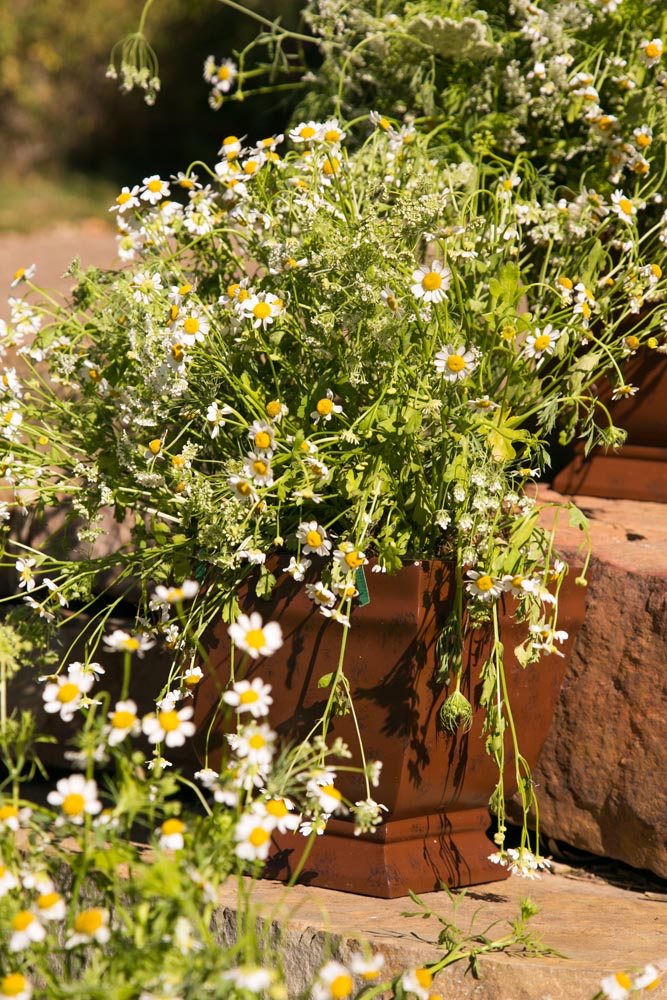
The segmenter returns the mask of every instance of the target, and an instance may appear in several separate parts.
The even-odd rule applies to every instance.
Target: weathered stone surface
[[[551,731],[534,774],[539,790],[541,831],[578,847],[667,876],[667,608],[667,505],[583,497],[574,499],[589,517],[594,556],[590,567],[586,619],[574,646]],[[565,526],[565,517],[559,525],[560,548],[573,559],[582,536],[579,531]],[[558,499],[557,495],[541,489],[541,500]]]
[[[434,983],[434,993],[446,1000],[588,1000],[599,991],[600,981],[605,975],[658,962],[667,956],[667,945],[664,937],[666,894],[637,892],[613,886],[601,880],[581,880],[564,865],[557,874],[548,874],[533,883],[516,877],[486,890],[483,886],[457,897],[457,912],[445,893],[428,893],[421,896],[433,912],[454,923],[462,933],[487,933],[492,940],[506,935],[519,912],[519,901],[527,896],[540,910],[528,925],[536,937],[560,955],[526,957],[518,951],[480,957],[480,979],[474,979],[466,962],[457,962],[441,972]],[[275,883],[259,881],[253,888],[253,902],[266,923],[266,933],[273,944],[282,944],[283,964],[290,996],[300,995],[323,962],[333,954],[345,962],[364,940],[385,958],[385,972],[390,976],[441,958],[444,952],[436,943],[443,926],[436,917],[406,917],[419,909],[410,899],[383,900],[299,885],[289,890]],[[216,934],[227,945],[235,939],[237,891],[234,881],[223,887],[215,918]],[[656,1000],[667,997],[667,984],[661,983],[651,994]]]

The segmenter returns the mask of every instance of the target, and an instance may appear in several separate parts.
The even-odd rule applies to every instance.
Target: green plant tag
[[[357,568],[355,576],[355,584],[359,593],[359,607],[367,606],[370,602],[370,597],[366,578],[363,567],[361,566]]]

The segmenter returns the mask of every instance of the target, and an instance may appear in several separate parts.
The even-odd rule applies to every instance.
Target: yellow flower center
[[[239,495],[246,497],[252,494],[252,487],[247,481],[241,481],[236,484],[235,488]]]
[[[266,406],[266,413],[270,418],[274,419],[280,415],[282,411],[282,404],[278,401],[270,401]],[[255,439],[255,443],[257,443],[257,439]],[[261,447],[260,445],[257,446]]]
[[[180,343],[172,345],[171,352],[173,360],[179,363],[183,360],[184,354],[184,346]]]
[[[76,699],[76,698],[80,693],[80,689],[75,683],[67,682],[60,687],[58,691],[57,698],[61,703],[68,703]]]
[[[525,578],[522,576],[516,576],[512,578],[512,586],[516,589],[521,589],[523,582]]]
[[[270,835],[263,827],[256,827],[251,832],[248,839],[252,846],[258,848],[265,844],[268,839],[269,839]]]
[[[91,936],[100,929],[103,924],[103,914],[99,909],[94,908],[83,911],[77,915],[74,921],[74,928],[75,932]]]
[[[229,80],[231,74],[230,69],[227,65],[223,65],[218,68],[217,72],[217,76],[219,80],[224,81]]]
[[[618,202],[620,208],[624,214],[629,215],[633,214],[634,208],[633,204],[629,199],[625,198],[621,198]]]
[[[265,746],[267,742],[265,738],[259,733],[255,733],[249,738],[248,743],[251,748],[255,750],[261,749]]]
[[[179,314],[179,306],[174,304],[170,306],[169,317],[171,322],[175,321]]]
[[[248,175],[253,175],[256,171],[258,169],[258,165],[257,161],[251,160],[245,163],[243,167],[244,173]]]
[[[565,276],[558,278],[558,284],[562,287],[568,290],[573,290],[573,284],[572,280]]]
[[[426,989],[429,988],[433,981],[433,977],[430,971],[425,968],[420,968],[415,971],[415,977],[418,983],[421,987]]]
[[[335,129],[330,129],[325,133],[324,138],[325,141],[333,143],[338,142],[340,139],[342,134],[339,130]]]
[[[117,196],[116,201],[118,205],[122,205],[126,203],[130,200],[132,196],[129,192],[123,192]]]
[[[324,539],[322,535],[319,531],[313,529],[308,531],[306,535],[306,541],[307,545],[313,548],[317,548],[321,546]]]
[[[70,793],[65,798],[62,804],[62,811],[68,816],[76,816],[81,814],[85,808],[85,799],[81,794],[75,793]]]
[[[323,165],[323,173],[328,176],[334,175],[339,172],[340,166],[340,162],[338,158],[334,157],[332,158],[328,158]]]
[[[5,805],[0,807],[0,821],[3,822],[18,817],[18,811],[17,807],[9,805]]]
[[[441,276],[438,272],[432,271],[423,276],[422,283],[422,287],[427,291],[433,291],[439,289],[442,284],[442,280]]]
[[[149,442],[148,447],[152,454],[156,455],[160,452],[162,447],[162,443],[160,439],[154,439]]]
[[[547,334],[542,334],[535,338],[534,344],[536,351],[543,351],[547,349],[551,343],[551,337]]]
[[[262,629],[250,629],[245,636],[245,641],[247,645],[254,649],[258,650],[264,647],[266,643],[264,633]],[[248,700],[253,701],[259,699],[255,692],[252,693],[256,696]],[[244,700],[243,696],[241,696],[242,703]],[[251,692],[245,692],[249,694]]]
[[[17,913],[12,922],[12,926],[15,931],[25,931],[35,920],[35,918],[31,912],[27,910],[22,910]]]
[[[241,704],[246,705],[254,703],[259,700],[259,696],[256,690],[251,688],[241,693],[239,700]],[[249,631],[248,635],[252,634]],[[260,630],[255,630],[256,632]]]
[[[190,335],[194,335],[199,332],[200,328],[200,324],[198,319],[194,317],[189,317],[183,324],[185,332]]]
[[[625,339],[625,343],[627,347],[631,350],[636,350],[640,345],[639,338],[633,335],[628,335]]]
[[[303,126],[300,131],[299,134],[302,139],[306,140],[310,139],[316,134],[316,130],[311,126]]]
[[[157,720],[161,728],[166,732],[172,732],[178,729],[180,724],[178,713],[174,710],[160,711],[157,716]]]
[[[257,448],[271,448],[271,435],[266,431],[258,431],[255,435],[255,444]]]
[[[37,905],[40,910],[47,910],[52,908],[59,902],[61,898],[59,894],[55,892],[48,893],[39,895],[37,899]]]
[[[28,983],[24,976],[19,973],[13,973],[4,977],[0,984],[0,990],[3,995],[9,997],[15,997],[27,990]]]
[[[651,143],[651,136],[645,133],[641,133],[636,137],[637,145],[643,148],[647,148]]]
[[[261,476],[266,476],[269,471],[269,467],[265,461],[259,459],[254,461],[252,466],[255,474]]]
[[[330,785],[321,787],[321,792],[326,795],[339,801],[342,799],[342,795],[340,791],[332,785]]]
[[[134,713],[127,711],[117,711],[112,714],[111,723],[112,727],[121,730],[123,730],[131,728],[135,722],[137,717]]]
[[[488,574],[484,574],[476,580],[476,585],[478,589],[484,592],[488,592],[492,589],[494,585],[493,580]]]
[[[657,279],[661,278],[663,272],[661,267],[657,264],[651,264],[650,269],[653,274]]]
[[[346,554],[344,558],[345,563],[351,568],[355,569],[363,565],[364,565],[365,559],[359,551],[355,550]]]
[[[629,975],[623,972],[617,973],[614,977],[619,985],[623,988],[629,990],[632,988],[632,981]]]
[[[192,284],[186,283],[178,288],[178,295],[184,296],[189,293],[192,289]]]
[[[453,354],[448,357],[447,362],[447,366],[449,370],[455,373],[462,371],[465,367],[466,363],[463,357],[459,355]]]
[[[266,810],[268,814],[276,818],[283,818],[290,813],[283,800],[279,799],[271,800],[266,804]]]
[[[165,821],[162,825],[162,833],[166,836],[182,833],[185,829],[185,824],[180,819],[172,818]]]
[[[162,189],[162,182],[157,179],[150,181],[147,185],[148,190],[149,190],[153,193],[159,193]]]
[[[317,402],[316,407],[317,412],[322,416],[326,416],[330,414],[333,410],[334,405],[332,400],[327,398],[322,398]]]
[[[253,308],[253,313],[256,318],[263,320],[270,316],[271,308],[269,304],[265,302],[258,302]]]
[[[330,991],[331,995],[334,1000],[344,1000],[345,997],[349,996],[353,988],[353,980],[348,974],[342,974],[333,979],[330,985]]]
[[[226,137],[223,141],[223,146],[231,146],[236,144],[239,142],[238,137],[233,135]]]
[[[661,44],[654,42],[650,42],[646,47],[645,52],[647,57],[651,59],[655,59],[660,57],[662,52],[662,48]]]

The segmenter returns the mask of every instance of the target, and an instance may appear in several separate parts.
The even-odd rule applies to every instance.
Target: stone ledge
[[[597,993],[603,976],[667,958],[667,942],[663,933],[667,916],[667,894],[632,892],[561,865],[559,874],[546,874],[538,881],[513,878],[497,886],[472,888],[461,899],[454,923],[466,934],[472,924],[481,933],[497,920],[488,935],[493,938],[504,935],[519,911],[519,901],[527,896],[541,909],[528,925],[540,942],[562,954],[548,957],[500,953],[480,958],[481,979],[474,979],[465,961],[457,962],[438,975],[434,990],[444,1000],[589,1000]],[[390,975],[443,957],[435,942],[443,926],[434,918],[406,918],[403,913],[419,909],[410,899],[381,900],[299,885],[287,891],[278,882],[260,881],[252,890],[258,913],[270,924],[270,940],[282,942],[286,980],[291,995],[301,994],[321,963],[333,953],[344,962],[363,940],[385,956],[385,971]],[[236,923],[236,886],[232,883],[221,892],[221,905],[215,916],[216,932],[224,944],[233,941]],[[421,897],[437,914],[454,920],[453,904],[444,893],[428,893]],[[667,999],[667,983],[661,983],[651,996]]]
[[[667,877],[667,722],[664,707],[667,702],[667,505],[649,502],[573,497],[589,518],[593,547],[585,622],[573,649],[551,730],[533,777],[540,786],[540,825],[543,833],[573,845]],[[566,516],[559,520],[557,545],[569,559],[575,559],[582,532],[568,526]],[[539,497],[543,502],[567,499],[540,487]]]

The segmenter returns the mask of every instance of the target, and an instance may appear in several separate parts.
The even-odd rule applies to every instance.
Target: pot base
[[[573,459],[554,479],[552,488],[565,495],[577,495],[616,499],[628,499],[667,503],[667,448],[632,445],[625,445],[618,453],[597,451],[585,457],[582,451],[578,451]]]
[[[374,832],[354,837],[353,824],[344,820],[330,819],[325,833],[313,840],[294,834],[275,834],[272,839],[272,850],[263,876],[286,882],[292,878],[305,854],[306,858],[297,880],[304,884],[389,899],[408,895],[410,890],[417,893],[436,891],[444,886],[455,888],[503,880],[509,876],[508,869],[488,860],[493,846],[487,835],[490,816],[486,807],[385,822]]]

